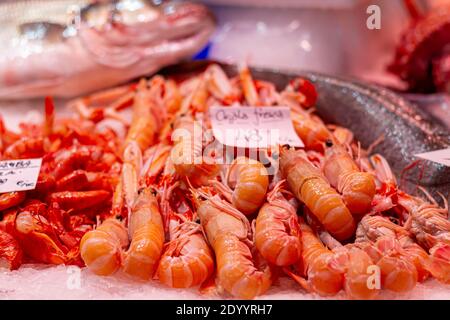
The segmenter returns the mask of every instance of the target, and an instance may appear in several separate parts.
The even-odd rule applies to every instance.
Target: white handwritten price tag
[[[224,145],[233,146],[243,148],[267,148],[271,146],[288,144],[294,147],[303,147],[304,144],[295,132],[292,122],[289,107],[251,107],[247,106],[233,107],[221,107],[215,106],[210,108],[210,115],[214,137]]]
[[[436,162],[450,167],[450,148],[446,149],[445,149],[424,153],[414,155],[417,157]]]
[[[0,193],[10,192],[14,191],[18,191],[31,190],[35,188],[39,173],[41,165],[42,159],[37,159],[8,160],[0,161]]]

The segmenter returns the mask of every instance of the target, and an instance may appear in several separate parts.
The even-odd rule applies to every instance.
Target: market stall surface
[[[155,281],[142,282],[133,280],[121,273],[106,277],[97,276],[86,268],[80,268],[73,266],[24,265],[19,270],[11,271],[4,269],[0,269],[0,299],[129,299],[146,299],[165,300],[172,299],[176,300],[193,299],[215,299],[232,298],[224,293],[219,295],[213,293],[201,294],[197,288],[185,289],[174,289],[166,287]],[[383,292],[379,299],[435,299],[450,300],[450,286],[443,285],[434,280],[428,280],[423,283],[417,285],[413,291],[405,294],[396,294],[388,292]],[[287,278],[280,278],[271,288],[268,292],[256,299],[277,299],[286,300],[299,299],[303,300],[326,299],[317,295],[305,293],[294,281]],[[342,293],[331,298],[335,299],[345,299],[344,294]]]

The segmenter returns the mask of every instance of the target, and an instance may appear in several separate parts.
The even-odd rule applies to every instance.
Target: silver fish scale
[[[327,123],[334,123],[348,128],[354,132],[355,136],[361,143],[363,147],[367,147],[383,135],[385,139],[374,148],[374,152],[382,154],[388,161],[398,178],[406,168],[412,166],[410,170],[405,171],[403,176],[405,180],[401,187],[409,192],[416,191],[417,184],[425,186],[431,193],[440,192],[448,197],[450,190],[450,168],[440,164],[414,157],[415,154],[442,149],[450,147],[450,132],[417,107],[389,90],[376,86],[369,85],[353,80],[327,76],[312,72],[302,72],[296,73],[258,68],[250,68],[253,76],[257,79],[265,80],[274,83],[278,90],[283,89],[291,79],[300,76],[308,79],[314,83],[318,92],[317,112]],[[198,61],[172,66],[162,72],[170,74],[180,74],[198,71],[205,67],[211,61]],[[219,63],[230,77],[237,74],[237,66]]]

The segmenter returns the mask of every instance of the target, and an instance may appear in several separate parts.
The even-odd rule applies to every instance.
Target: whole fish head
[[[0,48],[0,99],[20,99],[50,95],[64,97],[73,97],[120,84],[135,78],[150,74],[165,66],[193,56],[205,46],[215,27],[215,19],[208,9],[203,5],[185,1],[161,0],[9,0],[0,4],[0,40],[2,44]]]
[[[214,17],[206,7],[200,4],[181,1],[153,0],[117,0],[119,1],[95,2],[81,9],[78,22],[80,35],[86,47],[101,64],[113,67],[123,67],[131,65],[144,58],[149,56],[160,59],[166,59],[171,56],[185,56],[192,55],[204,46],[214,29],[215,23]]]

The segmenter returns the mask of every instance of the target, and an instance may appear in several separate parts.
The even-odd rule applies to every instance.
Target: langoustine
[[[290,188],[297,199],[304,203],[331,234],[339,240],[345,240],[349,238],[354,234],[355,228],[355,223],[353,217],[340,196],[330,185],[318,168],[309,162],[302,150],[297,150],[281,148],[280,155],[280,168],[286,178]]]
[[[343,201],[352,214],[357,215],[362,215],[368,212],[371,207],[371,203],[376,191],[375,180],[374,176],[370,173],[361,171],[353,159],[345,148],[337,142],[329,140],[325,144],[324,160],[322,169],[326,178],[337,191],[342,194]]]
[[[288,192],[284,188],[285,181],[283,180],[276,184],[267,196],[267,202],[261,207],[255,220],[255,228],[254,232],[255,244],[258,250],[261,254],[268,262],[278,266],[287,266],[293,264],[299,260],[302,252],[302,246],[296,210],[296,205],[289,202],[283,194]]]
[[[443,197],[445,208],[440,208],[436,201],[427,193],[425,189],[419,188],[431,202],[425,200],[418,197],[414,197],[397,188],[396,180],[387,162],[381,155],[377,154],[370,157],[381,185],[378,200],[381,204],[378,210],[387,210],[393,208],[397,213],[403,223],[404,228],[409,231],[419,245],[428,250],[430,261],[428,265],[428,269],[433,276],[444,283],[449,283],[450,279],[450,244],[449,240],[450,230],[450,223],[447,218],[448,206],[446,199]]]
[[[237,157],[231,164],[227,171],[225,184],[214,180],[212,183],[228,201],[232,203],[235,208],[247,215],[254,213],[263,204],[269,184],[268,172],[262,163],[256,160],[244,157]]]
[[[375,286],[369,286],[370,275],[367,269],[374,264],[371,257],[361,249],[352,246],[346,247],[340,246],[331,250],[326,247],[308,224],[301,217],[299,220],[303,250],[301,260],[297,264],[292,267],[284,269],[286,273],[299,283],[306,291],[318,293],[323,296],[332,296],[344,289],[347,297],[355,299],[371,299],[377,296],[380,290]]]
[[[161,210],[162,214],[165,218],[166,224],[169,234],[169,240],[165,245],[158,267],[157,272],[158,278],[160,282],[168,286],[176,288],[186,288],[201,285],[213,274],[215,265],[213,253],[206,240],[202,231],[201,226],[196,220],[196,216],[187,202],[186,198],[178,188],[177,184],[173,184],[169,186],[167,181],[165,181],[161,201]]]
[[[208,239],[215,253],[217,266],[217,283],[229,293],[239,298],[250,299],[262,294],[267,291],[271,284],[271,271],[268,265],[257,266],[254,260],[254,255],[252,251],[252,244],[250,241],[250,225],[245,215],[217,196],[212,196],[205,194],[201,194],[199,190],[192,190],[197,200],[197,212]],[[200,196],[206,197],[206,200],[199,200]]]
[[[196,187],[208,184],[208,181],[217,175],[220,169],[219,165],[216,164],[213,158],[209,157],[203,155],[203,126],[190,114],[184,114],[174,121],[174,131],[172,137],[174,144],[171,153],[171,157],[175,170],[180,176],[188,179]]]

